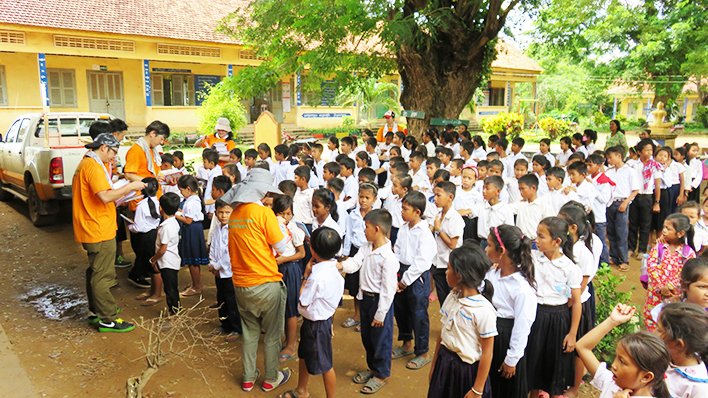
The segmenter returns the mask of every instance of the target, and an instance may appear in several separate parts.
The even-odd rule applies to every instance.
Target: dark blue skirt
[[[208,253],[206,247],[204,232],[201,222],[192,222],[190,225],[181,223],[181,238],[179,246],[179,251],[182,266],[193,266],[208,265],[209,263]]]
[[[492,362],[490,370],[490,380],[493,398],[527,398],[529,393],[526,368],[526,360],[525,356],[520,359],[516,366],[515,375],[509,379],[503,378],[498,370],[500,369],[506,357],[509,347],[515,319],[497,318],[497,327],[498,335],[494,340],[494,350]]]
[[[300,264],[300,261],[293,261],[278,265],[278,271],[283,274],[282,278],[287,290],[285,313],[285,318],[298,317],[298,306],[299,294],[302,281],[302,272]]]
[[[571,318],[571,309],[565,304],[556,306],[542,305],[537,306],[537,315],[529,336],[525,356],[527,363],[528,389],[533,390],[542,390],[552,395],[562,395],[570,386],[574,385],[574,352],[565,353],[563,347],[564,338],[570,332]]]
[[[463,398],[473,387],[476,380],[479,363],[479,360],[473,364],[465,363],[458,355],[441,344],[434,366],[433,372],[431,378],[427,398]],[[484,398],[492,398],[492,394],[490,382],[488,377],[482,396]]]

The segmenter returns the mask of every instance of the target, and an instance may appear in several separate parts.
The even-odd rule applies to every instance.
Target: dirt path
[[[99,334],[85,323],[86,311],[84,272],[87,264],[84,250],[74,240],[69,210],[59,224],[41,229],[33,227],[27,216],[26,205],[17,199],[7,203],[0,203],[0,241],[4,242],[0,250],[0,264],[4,265],[4,278],[0,279],[0,300],[3,304],[0,320],[14,351],[33,384],[38,396],[63,398],[89,396],[124,397],[126,379],[139,375],[144,368],[140,347],[147,334],[143,329],[124,334]],[[149,397],[230,397],[243,395],[240,386],[242,366],[238,360],[227,370],[212,365],[203,370],[208,386],[202,377],[178,360],[162,368],[151,380],[146,390]],[[358,333],[335,326],[334,359],[338,380],[338,395],[342,397],[360,397],[358,386],[350,381],[355,372],[365,369],[364,353]],[[416,371],[406,370],[404,359],[393,361],[392,375],[388,385],[375,395],[382,398],[426,396],[429,367]],[[156,317],[164,304],[147,308],[141,307],[134,297],[141,292],[126,282],[128,269],[117,269],[119,286],[111,289],[121,309],[121,317],[127,320]],[[437,301],[430,306],[432,346],[439,333],[439,306]],[[296,377],[275,393],[265,393],[256,388],[248,394],[253,397],[274,397],[297,385]],[[213,279],[203,272],[206,285],[204,307],[216,301]],[[335,316],[336,326],[352,314],[352,300],[347,300]],[[311,378],[312,396],[324,396],[321,378]],[[203,326],[203,332],[208,333],[219,324],[214,310],[211,323]],[[190,278],[186,272],[180,272],[180,286],[184,286]],[[638,263],[634,268],[627,279],[638,280]],[[240,342],[232,343],[235,356],[240,357]],[[190,306],[197,302],[198,298],[186,298],[182,305]],[[133,257],[127,241],[125,247],[128,259]],[[634,302],[641,304],[641,294],[634,294]],[[284,365],[296,370],[297,360]],[[628,289],[629,281],[622,286]]]

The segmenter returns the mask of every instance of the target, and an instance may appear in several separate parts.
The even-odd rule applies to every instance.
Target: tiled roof
[[[544,70],[543,68],[539,66],[536,62],[519,51],[510,45],[499,39],[496,46],[497,56],[492,65],[493,68],[497,68],[521,70],[540,72]]]
[[[215,32],[218,22],[238,7],[249,3],[245,0],[195,0],[191,1],[179,0],[0,0],[0,22],[12,24],[119,34],[158,37],[208,42],[235,43],[230,37]]]

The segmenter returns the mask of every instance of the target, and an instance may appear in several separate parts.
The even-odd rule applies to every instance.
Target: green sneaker
[[[119,318],[111,322],[99,322],[99,326],[98,328],[99,332],[128,332],[132,331],[135,327],[133,324],[126,322]]]
[[[90,324],[95,324],[99,322],[100,320],[100,318],[94,313],[90,312],[89,317],[88,315],[87,322]],[[120,309],[118,307],[116,314],[118,314],[120,313]]]

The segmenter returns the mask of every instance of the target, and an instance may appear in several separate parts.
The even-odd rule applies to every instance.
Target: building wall
[[[616,94],[612,95],[617,99],[617,116],[621,115],[630,120],[636,120],[640,118],[650,121],[653,117],[650,110],[647,110],[653,102],[654,97],[653,93],[636,94],[634,93],[628,93],[626,94]],[[685,116],[685,122],[693,122],[696,106],[699,101],[697,93],[692,92],[688,92],[681,95],[678,100],[681,114]]]

